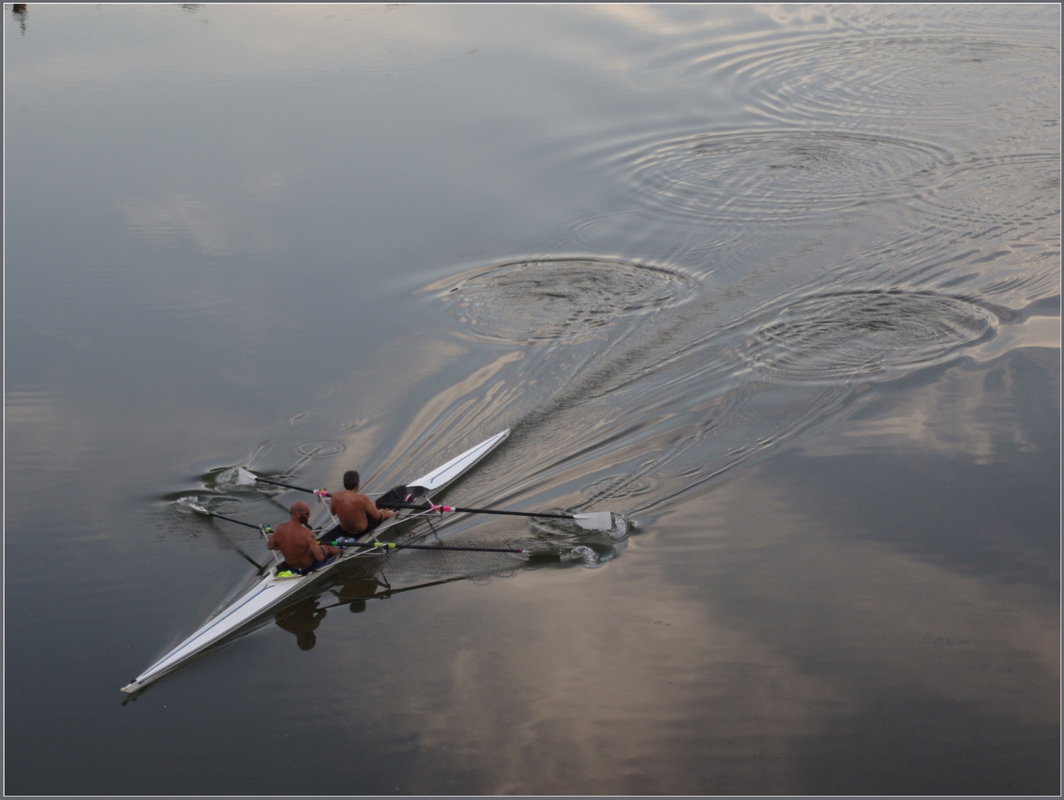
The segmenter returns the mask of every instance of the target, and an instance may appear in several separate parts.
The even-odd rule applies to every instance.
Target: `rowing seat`
[[[284,561],[277,565],[275,575],[279,577],[288,577],[282,574],[287,572],[302,576],[312,573],[321,567],[331,564],[337,556],[333,555],[326,558],[324,562],[315,567],[299,568],[301,567],[293,567]]]

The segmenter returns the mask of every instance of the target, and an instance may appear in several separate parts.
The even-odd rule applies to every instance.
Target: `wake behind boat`
[[[432,493],[443,489],[484,458],[504,441],[511,432],[507,429],[473,447],[426,474],[409,482],[411,488],[418,487],[419,506],[408,509],[410,513],[404,516],[397,515],[381,523],[373,532],[373,545],[348,549],[320,568],[306,574],[299,574],[279,564],[270,567],[263,578],[121,689],[124,693],[133,694],[224,639],[230,638],[312,585],[348,560],[383,553],[389,545],[376,542],[387,530],[439,512],[447,507],[436,506],[430,502]],[[324,524],[331,528],[331,517],[326,510]]]

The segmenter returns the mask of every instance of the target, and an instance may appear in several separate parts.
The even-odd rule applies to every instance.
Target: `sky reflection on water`
[[[6,788],[14,793],[183,794],[604,794],[1053,793],[1059,786],[1059,7],[1035,5],[32,5],[6,11],[5,548],[6,573]],[[330,487],[352,465],[373,485],[390,485],[507,426],[515,434],[447,499],[467,505],[632,511],[641,526],[602,561],[527,565],[409,553],[386,563],[394,594],[381,591],[355,615],[329,591],[121,706],[117,688],[247,580],[259,535],[181,512],[174,500],[205,495],[246,521],[277,522],[294,496],[232,490],[215,479],[235,464]],[[448,528],[445,539],[506,542],[542,534],[522,522],[470,517]],[[315,763],[331,741],[355,756],[323,762],[313,778],[277,771],[276,751]]]

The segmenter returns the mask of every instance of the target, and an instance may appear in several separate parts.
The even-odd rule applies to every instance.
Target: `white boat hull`
[[[271,568],[264,578],[205,623],[182,642],[150,666],[121,690],[128,694],[133,694],[205,650],[240,631],[253,621],[278,608],[287,600],[334,570],[339,565],[352,559],[381,553],[381,549],[351,548],[328,564],[306,575],[286,573],[287,577],[278,577],[276,567]],[[455,480],[486,456],[507,438],[510,430],[504,430],[421,477],[411,481],[407,485],[424,487],[430,494],[443,488]],[[421,515],[386,520],[373,533],[378,540],[388,528],[403,524]]]

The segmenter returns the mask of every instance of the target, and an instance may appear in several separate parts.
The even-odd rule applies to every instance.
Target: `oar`
[[[592,530],[611,530],[614,525],[612,512],[597,512],[578,514],[540,513],[491,509],[458,507],[432,504],[428,506],[409,503],[378,504],[382,507],[396,509],[400,508],[447,512],[476,513],[542,518],[552,518],[576,521],[581,527]]]
[[[344,605],[349,605],[353,602],[375,599],[387,599],[396,594],[423,589],[460,581],[467,580],[466,576],[456,576],[438,580],[395,589],[390,588],[390,584],[377,582],[377,586],[386,586],[385,591],[377,594],[344,598],[343,589],[333,589],[332,592],[339,600],[319,608],[324,609],[329,609]]]
[[[394,549],[413,549],[437,551],[456,551],[510,553],[525,553],[530,551],[514,548],[496,548],[465,546],[447,546],[404,544],[376,541],[362,543],[356,542],[346,543],[340,540],[325,543],[341,548],[352,547]]]
[[[189,507],[196,511],[212,517],[216,517],[243,526],[256,529],[266,538],[272,532],[272,527],[256,525],[219,514],[213,512],[204,507],[194,503],[188,503]],[[260,564],[241,550],[237,549],[236,552],[252,564],[258,568],[260,572],[265,571],[268,567]]]
[[[267,479],[249,472],[254,478],[257,481],[286,488],[326,497],[330,496],[329,492],[323,489],[316,490],[270,479]]]
[[[241,468],[241,470],[251,476],[253,480],[281,487],[313,494],[321,498],[332,497],[331,493],[325,489],[312,489],[287,483],[261,477]],[[370,497],[378,496],[372,493],[368,493]]]
[[[258,530],[265,535],[272,533],[272,528],[268,526],[263,526],[257,525],[219,514],[197,505],[189,504],[193,509],[212,517],[222,519],[240,525]]]
[[[417,549],[437,551],[460,551],[514,553],[524,553],[528,551],[522,549],[455,546],[418,545],[375,541],[362,543],[354,542],[347,543],[340,540],[322,543],[342,548],[349,547],[399,549]],[[264,535],[273,531],[270,527],[256,525],[210,511],[203,507],[191,504],[192,508],[209,516],[215,517],[243,526],[260,530]]]
[[[597,512],[578,514],[537,513],[490,509],[457,507],[433,504],[429,506],[397,502],[377,503],[378,507],[392,509],[409,509],[425,511],[476,513],[530,517],[564,519],[574,521],[581,527],[590,530],[613,530],[614,524],[612,512]],[[255,480],[287,488],[314,494],[320,497],[330,496],[326,490],[315,490],[256,476]]]

